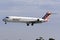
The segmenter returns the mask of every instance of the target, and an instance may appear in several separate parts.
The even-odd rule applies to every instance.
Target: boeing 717
[[[51,14],[50,10],[49,12],[48,12],[41,18],[28,17],[24,17],[16,16],[8,16],[3,19],[3,20],[5,23],[6,25],[8,21],[9,22],[15,22],[18,23],[16,22],[22,23],[26,23],[28,27],[30,23],[32,26],[37,23],[42,23],[47,22]]]

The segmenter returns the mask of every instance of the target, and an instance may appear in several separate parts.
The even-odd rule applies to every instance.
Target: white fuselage
[[[44,19],[40,18],[28,17],[22,17],[14,16],[11,16],[4,18],[4,21],[11,22],[17,22],[26,23],[37,22],[38,18],[40,22],[41,20],[42,22],[45,21]]]
[[[30,17],[26,17],[14,16],[9,16],[4,18],[3,20],[5,23],[6,25],[8,21],[9,22],[20,22],[18,23],[22,22],[20,23],[26,23],[28,27],[31,22],[32,27],[34,25],[32,24],[39,23],[47,22],[51,14],[51,12],[47,12],[42,18],[38,18]]]

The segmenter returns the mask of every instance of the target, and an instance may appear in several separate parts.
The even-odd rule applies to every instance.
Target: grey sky
[[[47,39],[48,40],[48,38],[52,37],[56,39],[56,40],[60,40],[60,31],[59,33],[60,27],[60,17],[59,19],[60,15],[60,0],[0,0],[0,40],[8,40],[6,39],[11,40],[16,40],[20,39],[25,40],[35,40],[35,39],[40,37],[41,36],[46,40]],[[31,26],[27,27],[26,24],[18,23],[8,23],[6,26],[2,20],[5,16],[11,16],[9,15],[14,16],[25,16],[38,17],[43,17],[44,15],[47,11],[52,11],[50,12],[56,13],[56,15],[52,15],[50,18],[49,22],[40,24],[36,24],[33,26]]]

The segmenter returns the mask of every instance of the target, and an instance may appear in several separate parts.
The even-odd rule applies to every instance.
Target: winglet
[[[44,18],[47,22],[51,14],[51,12],[49,11],[45,14],[46,15],[42,17],[43,20]]]

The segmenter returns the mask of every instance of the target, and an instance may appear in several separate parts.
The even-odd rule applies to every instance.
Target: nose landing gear
[[[6,24],[7,24],[6,20],[5,23]]]
[[[5,22],[5,24],[7,24],[6,20],[4,19],[1,20]]]

